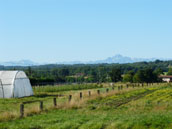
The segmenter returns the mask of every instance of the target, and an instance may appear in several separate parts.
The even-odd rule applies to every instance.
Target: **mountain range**
[[[143,61],[148,62],[154,61],[156,60],[160,60],[164,61],[168,60],[172,60],[172,59],[156,58],[133,58],[125,56],[119,55],[119,54],[112,57],[110,57],[104,60],[91,61],[85,62],[80,61],[66,62],[58,62],[53,64],[93,64],[108,63],[108,64],[115,63],[123,64],[128,63],[143,62]],[[39,65],[50,64],[48,63],[38,63],[28,60],[22,60],[18,61],[14,61],[4,62],[0,62],[0,65],[7,66],[30,66]]]

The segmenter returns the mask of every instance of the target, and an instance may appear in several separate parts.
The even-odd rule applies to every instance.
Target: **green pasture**
[[[119,92],[114,92],[114,94],[105,95],[101,95],[97,98],[86,101],[80,106],[72,107],[74,108],[58,109],[46,110],[38,114],[34,114],[30,116],[23,118],[17,118],[12,120],[0,121],[0,128],[5,129],[66,129],[149,129],[147,128],[156,129],[168,129],[172,128],[172,85],[168,84],[162,84],[160,85],[148,86],[133,88],[126,89],[126,88]],[[53,96],[40,97],[31,97],[19,99],[14,99],[0,100],[0,105],[1,105],[0,109],[6,111],[5,107],[14,104],[13,106],[14,108],[16,103],[21,103],[21,101],[38,100],[43,100],[45,101],[49,99],[52,100]],[[61,93],[67,94],[78,93],[83,90],[73,91],[65,91],[67,92],[61,91],[55,93]],[[102,94],[107,94],[105,93],[107,86],[106,88],[96,87],[94,90],[100,89]],[[67,97],[58,98],[58,101],[66,101]],[[109,91],[113,93],[112,89]],[[115,91],[119,89],[115,88]],[[3,108],[3,102],[5,106]]]

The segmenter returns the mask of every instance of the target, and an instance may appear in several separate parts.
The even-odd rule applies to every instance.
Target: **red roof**
[[[172,76],[168,75],[163,75],[165,76],[158,76],[161,78],[172,78]]]

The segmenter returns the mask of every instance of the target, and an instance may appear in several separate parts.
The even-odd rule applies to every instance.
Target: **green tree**
[[[130,74],[125,74],[123,77],[123,82],[133,82],[133,76]]]
[[[63,68],[59,70],[59,76],[63,78],[69,75],[69,70],[67,68]]]
[[[172,75],[172,68],[169,68],[167,75]]]
[[[106,82],[107,74],[106,75],[106,70],[104,66],[100,66],[99,68],[98,66],[98,81],[101,82]]]
[[[134,71],[131,71],[127,72],[125,75],[124,73],[123,80],[125,82],[131,82],[132,84],[133,81]]]
[[[161,68],[157,68],[154,72],[158,77],[159,75],[163,74],[163,70]]]
[[[111,72],[109,74],[111,78],[112,82],[116,82],[121,81],[122,77],[120,76],[122,75],[121,70],[120,68],[113,68]]]
[[[144,71],[144,82],[150,83],[155,82],[156,82],[157,78],[156,74],[154,74],[153,69],[149,68],[146,68]]]
[[[28,73],[31,77],[32,75],[32,68],[30,67],[28,67]]]
[[[162,79],[158,77],[163,74],[163,70],[161,68],[157,68],[154,72],[155,75],[157,79],[156,81],[159,82],[163,81],[162,80]]]
[[[66,77],[66,81],[69,83],[73,83],[76,82],[76,78],[72,77]]]
[[[133,78],[133,82],[138,83],[143,83],[144,82],[143,78],[144,80],[144,74],[143,70],[138,70],[140,71],[137,71]]]
[[[151,68],[146,68],[142,70],[138,70],[136,74],[134,75],[133,80],[135,82],[141,83],[146,82],[147,83],[156,82],[158,77],[157,76],[153,71]]]

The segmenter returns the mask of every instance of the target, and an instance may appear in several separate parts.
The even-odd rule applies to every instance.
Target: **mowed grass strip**
[[[130,90],[125,92],[125,93],[122,91],[118,93],[115,95],[107,97],[103,98],[105,97],[99,97],[98,99],[89,101],[90,105],[91,103],[94,109],[95,108],[101,107],[101,108],[105,106],[106,108],[108,107],[112,108],[110,107],[116,108],[124,104],[126,104],[132,101],[133,101],[137,100],[158,90],[166,88],[167,87],[160,87],[162,88],[156,87],[154,88],[147,88],[137,89],[130,91]]]

